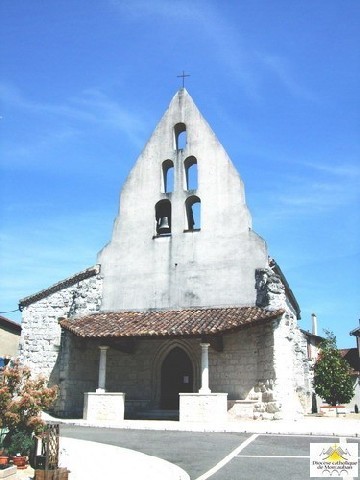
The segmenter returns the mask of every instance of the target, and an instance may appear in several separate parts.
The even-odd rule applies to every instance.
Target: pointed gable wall
[[[182,308],[196,306],[255,305],[255,269],[267,266],[267,252],[265,242],[251,230],[251,218],[246,205],[242,181],[222,146],[185,89],[181,89],[173,98],[168,109],[159,123],[132,170],[122,189],[119,214],[116,220],[111,241],[99,254],[98,259],[104,279],[102,310],[133,310],[157,308]],[[196,162],[198,176],[197,189],[187,190],[186,167]],[[193,230],[189,212],[194,201],[200,201],[200,230]],[[174,185],[171,192],[164,192],[164,174],[169,166],[173,166]],[[186,126],[186,144],[181,148],[176,148],[177,133]],[[172,232],[159,231],[160,216],[167,216]]]

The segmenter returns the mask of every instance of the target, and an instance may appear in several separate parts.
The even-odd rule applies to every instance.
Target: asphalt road
[[[323,437],[288,435],[270,435],[242,433],[209,433],[165,431],[134,430],[84,427],[61,425],[61,436],[93,441],[127,448],[164,459],[179,466],[189,474],[192,480],[264,480],[309,480],[309,455],[311,442],[331,443],[339,442],[339,437]],[[360,443],[360,439],[346,438],[348,443]]]

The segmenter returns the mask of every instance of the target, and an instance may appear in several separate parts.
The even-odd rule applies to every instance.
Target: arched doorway
[[[179,347],[174,347],[168,354],[162,363],[161,372],[161,397],[160,404],[162,409],[175,410],[179,409],[179,392],[185,393],[193,391],[193,366],[191,360],[185,351]]]

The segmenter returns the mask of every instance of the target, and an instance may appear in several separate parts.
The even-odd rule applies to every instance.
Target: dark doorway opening
[[[173,410],[179,410],[179,393],[186,393],[193,392],[193,368],[191,360],[184,350],[179,347],[176,347],[172,349],[164,360],[161,369],[161,401],[160,405],[162,409]]]

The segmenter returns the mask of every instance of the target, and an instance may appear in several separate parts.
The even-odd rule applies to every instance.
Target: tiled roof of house
[[[2,328],[6,329],[6,330],[20,335],[21,331],[21,325],[7,318],[0,315],[0,328]]]
[[[24,298],[19,301],[19,307],[21,311],[25,307],[65,288],[67,288],[79,282],[92,277],[100,273],[100,265],[96,265],[69,277],[51,286],[32,295],[28,296]]]
[[[263,323],[275,319],[283,314],[284,310],[268,311],[258,307],[233,307],[229,308],[206,308],[179,310],[165,310],[141,312],[130,311],[118,312],[103,312],[72,319],[60,319],[61,327],[80,337],[89,338],[120,337],[161,337],[214,335],[238,330],[251,325]]]
[[[357,348],[351,348],[349,349],[339,349],[339,351],[343,359],[345,359],[349,364],[352,369],[354,374],[359,375],[360,373],[360,360],[358,350]]]

